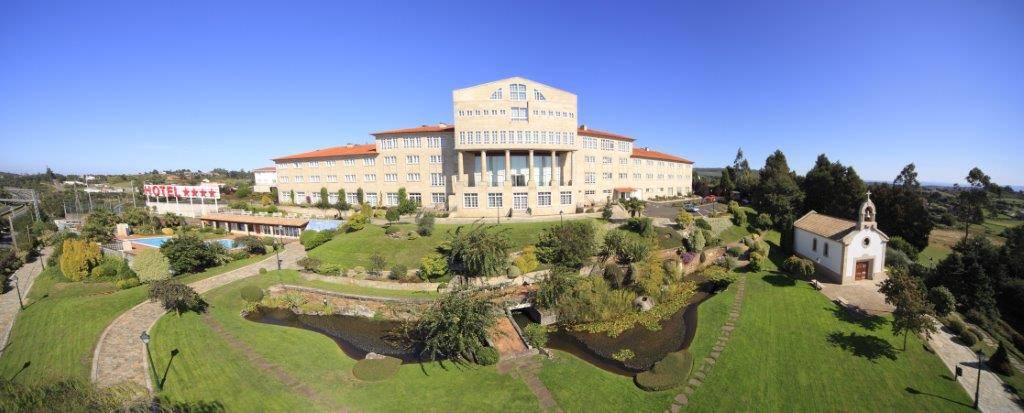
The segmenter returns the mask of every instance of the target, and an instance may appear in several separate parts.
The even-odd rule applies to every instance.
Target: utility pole
[[[15,230],[13,222],[14,209],[10,209],[8,217],[9,221],[9,225],[12,242],[12,246],[16,253],[20,253],[17,242],[16,237]]]
[[[135,193],[134,180],[135,179],[131,180],[131,193],[133,204],[133,208],[137,207],[136,202]]]

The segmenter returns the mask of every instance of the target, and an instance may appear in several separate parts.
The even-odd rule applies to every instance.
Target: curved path
[[[126,383],[136,384],[153,392],[153,387],[150,379],[148,362],[145,345],[138,339],[141,333],[150,329],[166,312],[160,303],[147,300],[123,313],[110,324],[103,332],[93,354],[91,378],[98,386],[105,387]],[[275,270],[277,266],[274,254],[263,260],[231,271],[188,284],[201,294],[215,288],[258,274],[260,269]],[[281,254],[282,268],[298,268],[296,261],[306,255],[303,247],[297,242],[287,243]]]
[[[23,264],[13,275],[18,276],[17,289],[12,281],[10,290],[0,295],[0,357],[4,353],[14,324],[20,311],[20,305],[18,293],[20,288],[20,301],[27,303],[30,290],[36,278],[43,270],[42,265],[50,255],[52,251],[52,247],[46,247],[36,261]],[[4,286],[0,286],[1,293]]]

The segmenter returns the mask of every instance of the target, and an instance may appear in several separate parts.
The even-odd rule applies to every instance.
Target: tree
[[[81,235],[88,240],[100,243],[108,243],[114,240],[114,232],[115,226],[119,218],[108,210],[103,208],[99,208],[94,210],[88,215],[81,231]]]
[[[731,177],[731,174],[729,170],[723,170],[722,174],[716,189],[718,193],[723,195],[728,196],[734,191],[736,186]]]
[[[631,217],[637,217],[638,215],[642,215],[645,208],[645,202],[638,198],[630,198],[621,202],[622,206],[629,212]]]
[[[158,249],[144,249],[138,253],[132,261],[131,265],[138,277],[140,282],[147,282],[163,280],[170,278],[170,264],[167,258]]]
[[[977,236],[961,242],[953,247],[953,252],[939,263],[928,278],[930,285],[944,285],[956,298],[957,303],[967,310],[973,309],[990,316],[998,315],[996,292],[1003,288],[1005,276],[1005,266],[1001,260],[1000,251],[984,236]]]
[[[869,186],[872,200],[876,207],[876,217],[879,228],[891,237],[897,236],[902,238],[919,250],[924,249],[928,244],[928,238],[934,226],[931,214],[928,213],[926,199],[920,191],[906,186],[896,186],[882,183]]]
[[[934,313],[931,303],[927,300],[923,285],[919,279],[910,275],[902,269],[890,269],[890,277],[881,283],[879,291],[885,295],[885,301],[894,306],[892,326],[894,335],[904,334],[903,350],[907,349],[907,333],[924,334],[930,337],[931,333],[936,331],[935,327],[929,316]]]
[[[866,198],[867,187],[852,167],[843,166],[840,162],[830,162],[826,155],[820,154],[814,166],[806,175],[801,184],[801,188],[805,195],[803,208],[804,212],[812,210],[824,214],[853,220],[857,217],[860,206]]]
[[[765,166],[760,172],[759,184],[754,192],[754,199],[755,209],[761,212],[768,213],[772,218],[775,229],[782,233],[781,246],[788,251],[792,246],[793,226],[796,211],[800,210],[804,196],[796,181],[796,174],[790,170],[785,156],[780,150],[776,151],[766,159]]]
[[[686,211],[680,211],[677,215],[675,220],[680,229],[685,229],[689,227],[694,221],[693,215]]]
[[[479,224],[478,225],[457,227],[454,231],[449,231],[447,237],[451,248],[449,253],[450,267],[461,268],[464,274],[471,277],[503,275],[509,264],[508,252],[512,249],[512,244],[507,234],[507,229],[503,230],[498,227]]]
[[[340,212],[346,211],[350,209],[351,205],[347,202],[346,193],[344,189],[339,189],[338,194],[338,202],[335,204],[335,208]]]
[[[387,266],[387,259],[379,252],[374,252],[370,257],[370,262],[369,269],[372,273],[376,274],[380,274]]]
[[[964,241],[969,237],[969,228],[971,224],[980,224],[984,222],[985,217],[984,213],[985,209],[990,207],[991,203],[989,196],[989,192],[993,186],[989,177],[976,167],[970,171],[966,179],[972,188],[962,190],[958,193],[954,206],[954,212],[960,222],[964,224]]]
[[[917,178],[918,174],[916,171],[916,167],[914,163],[910,163],[903,168],[897,177],[893,180],[893,186],[900,186],[916,190],[920,188],[920,184]]]
[[[409,199],[405,188],[401,187],[398,191],[398,203],[397,207],[400,215],[409,214],[413,213],[419,205],[417,202]]]
[[[244,199],[250,197],[253,193],[253,189],[251,185],[247,183],[244,183],[239,185],[235,193],[236,198]]]
[[[171,268],[175,274],[181,274],[199,272],[213,266],[217,265],[218,257],[212,246],[195,235],[183,234],[169,239],[161,245],[160,252],[168,258]]]
[[[365,195],[363,190],[361,187],[357,188],[357,200],[360,205],[364,204],[364,199]]]
[[[593,224],[588,221],[567,221],[544,229],[540,235],[537,245],[538,256],[542,262],[573,268],[579,268],[588,261],[597,249],[596,230]]]
[[[240,237],[235,240],[235,244],[241,247],[245,251],[250,254],[264,254],[266,251],[266,245],[262,238],[252,235]]]
[[[945,286],[940,286],[929,289],[929,300],[933,305],[937,315],[945,317],[956,309],[956,300],[952,293]]]
[[[182,312],[192,311],[200,313],[205,311],[207,304],[193,288],[187,285],[175,282],[165,280],[152,283],[150,287],[149,298],[152,301],[159,301],[166,310],[174,310],[179,317]]]
[[[422,355],[431,359],[449,359],[457,363],[473,359],[487,339],[488,333],[495,323],[495,313],[494,304],[489,301],[475,296],[470,290],[456,290],[443,295],[432,303],[412,327],[409,336],[414,340],[422,343]]]
[[[90,274],[92,269],[100,263],[102,256],[99,246],[92,242],[86,240],[72,239],[66,239],[63,243],[59,260],[61,271],[65,277],[73,281],[80,281],[86,278]]]
[[[431,253],[421,258],[420,264],[420,276],[425,280],[435,279],[443,276],[448,273],[448,268],[447,259],[442,255],[438,253]]]
[[[738,148],[734,161],[732,166],[725,170],[731,174],[730,180],[735,184],[735,190],[739,192],[741,196],[750,197],[753,193],[758,185],[759,175],[750,169],[749,163],[745,157],[742,148]]]
[[[387,220],[389,225],[392,225],[400,219],[400,211],[398,207],[391,207],[386,210],[385,217],[386,221]]]
[[[420,235],[425,236],[429,236],[433,233],[435,224],[435,214],[431,212],[426,212],[421,215],[417,220],[417,231]]]
[[[331,207],[329,200],[329,193],[326,187],[322,187],[319,192],[319,198],[316,205],[320,210],[325,210]]]

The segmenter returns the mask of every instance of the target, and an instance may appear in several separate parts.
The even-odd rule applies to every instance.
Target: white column
[[[551,153],[550,174],[550,180],[549,185],[554,186],[555,184],[555,169],[557,157],[556,156],[556,151],[552,149]]]
[[[464,156],[462,151],[458,151],[457,154],[458,178],[459,181],[465,184],[466,180],[464,176]]]
[[[483,186],[490,186],[490,181],[488,177],[487,155],[485,150],[481,150],[481,181],[483,181]]]
[[[505,167],[505,176],[504,187],[511,187],[510,159],[510,150],[505,150],[504,169]]]
[[[535,184],[534,179],[534,150],[528,150],[528,170],[527,185]]]

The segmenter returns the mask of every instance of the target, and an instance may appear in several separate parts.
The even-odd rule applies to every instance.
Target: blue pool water
[[[168,236],[163,236],[161,237],[144,238],[136,239],[132,240],[133,243],[137,243],[153,247],[158,248],[166,241],[172,237]],[[217,242],[221,244],[224,248],[229,249],[235,248],[235,244],[233,240],[229,239],[218,239],[216,240],[211,240],[206,242]]]

